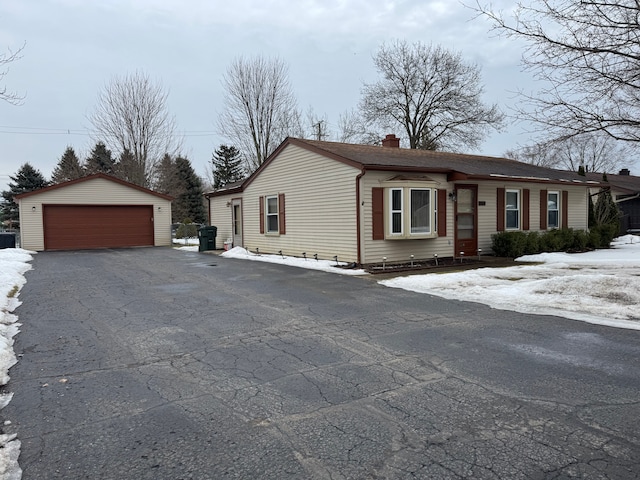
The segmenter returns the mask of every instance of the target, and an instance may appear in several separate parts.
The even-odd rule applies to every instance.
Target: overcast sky
[[[505,111],[517,88],[532,88],[528,75],[520,72],[521,45],[492,36],[486,20],[474,18],[474,12],[455,0],[261,0],[0,0],[0,48],[18,48],[26,42],[22,59],[13,63],[0,85],[26,96],[22,107],[0,102],[0,188],[5,188],[9,177],[28,161],[48,178],[68,144],[84,159],[95,143],[87,117],[94,107],[98,92],[111,78],[142,70],[169,90],[169,108],[184,136],[183,149],[198,173],[204,176],[214,148],[228,141],[216,132],[215,123],[223,105],[222,75],[235,57],[260,55],[281,57],[290,67],[290,79],[301,110],[311,107],[318,114],[327,116],[330,131],[336,131],[339,114],[357,106],[363,82],[373,82],[378,78],[371,59],[381,42],[398,39],[434,43],[462,53],[464,58],[481,66],[488,103],[498,102]],[[506,149],[528,142],[520,127],[510,123],[505,132],[490,136],[477,153],[500,156]],[[494,7],[510,8],[514,2],[493,0]]]

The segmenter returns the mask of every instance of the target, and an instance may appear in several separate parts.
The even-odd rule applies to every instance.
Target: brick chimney
[[[399,148],[400,143],[400,139],[395,136],[395,134],[388,134],[382,141],[382,146],[385,147],[395,148]]]
[[[619,175],[623,175],[628,176],[630,175],[630,170],[626,168],[624,168],[620,170]]]

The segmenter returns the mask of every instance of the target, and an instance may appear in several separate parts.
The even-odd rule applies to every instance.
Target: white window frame
[[[556,229],[560,228],[560,201],[561,197],[559,191],[547,191],[547,229]],[[555,203],[556,207],[555,209],[550,208],[550,199],[551,195],[555,195],[556,199]],[[556,224],[552,226],[552,222],[550,220],[550,212],[556,212]]]
[[[264,216],[265,226],[265,233],[269,235],[275,235],[279,234],[279,208],[278,195],[271,195],[269,196],[265,196],[265,206],[264,210],[265,214]],[[275,199],[275,212],[269,212],[269,199]],[[275,218],[275,230],[270,230],[270,219]]]
[[[404,197],[405,197],[403,188],[391,188],[388,190],[389,194],[388,208],[389,214],[389,223],[388,234],[391,236],[397,236],[401,237],[404,236],[404,222]],[[399,214],[400,218],[400,231],[394,231],[394,216]],[[399,192],[400,196],[400,204],[399,208],[394,208],[394,192]]]
[[[394,186],[385,188],[386,201],[385,202],[385,220],[386,224],[385,231],[385,239],[391,240],[412,239],[432,238],[437,236],[437,232],[435,226],[435,220],[437,217],[437,209],[436,205],[437,195],[437,189],[432,186],[425,186],[413,183],[413,185]],[[413,191],[428,191],[428,231],[420,232],[412,232],[412,210],[411,199]],[[393,208],[393,192],[400,192],[400,208]],[[394,215],[400,215],[400,231],[394,231]]]
[[[521,226],[521,191],[517,189],[505,189],[505,230],[520,230]],[[510,193],[516,193],[516,198],[517,204],[516,208],[509,208],[509,204],[507,200]],[[517,224],[516,226],[509,226],[509,212],[516,212]]]

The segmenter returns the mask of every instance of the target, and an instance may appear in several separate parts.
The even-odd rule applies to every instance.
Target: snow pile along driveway
[[[503,268],[485,268],[453,273],[415,275],[385,280],[379,282],[387,286],[440,296],[445,298],[482,303],[498,309],[545,315],[555,315],[601,325],[640,330],[640,241],[639,237],[628,235],[616,239],[610,248],[580,254],[548,253],[519,257],[517,261],[537,264]]]
[[[9,380],[8,371],[17,361],[13,348],[13,338],[19,331],[19,324],[16,316],[12,313],[20,304],[17,298],[20,290],[26,281],[23,275],[26,271],[31,270],[31,266],[28,262],[32,260],[32,252],[20,249],[1,249],[0,254],[0,385],[5,385]],[[0,478],[7,480],[20,480],[22,472],[18,464],[18,458],[20,451],[20,441],[16,439],[16,435],[0,434]],[[13,394],[2,392],[0,396],[0,409],[4,408],[10,401]]]
[[[253,253],[241,247],[235,247],[221,254],[222,257],[275,263],[304,268],[348,275],[364,275],[368,273],[365,270],[359,269],[339,268],[348,266],[347,263],[321,259],[292,257],[284,255],[260,254]]]

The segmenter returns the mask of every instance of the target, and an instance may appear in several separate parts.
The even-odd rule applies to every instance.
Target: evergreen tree
[[[86,161],[85,166],[85,170],[87,174],[104,173],[110,175],[115,175],[115,166],[111,151],[107,149],[103,142],[97,142]]]
[[[182,222],[185,218],[189,218],[196,223],[206,223],[207,217],[204,203],[203,188],[203,182],[193,169],[190,161],[182,156],[178,156],[175,160],[175,170],[178,184],[181,188],[181,192],[172,203],[172,215],[175,221]]]
[[[18,204],[13,200],[16,195],[33,191],[43,188],[49,185],[49,184],[40,171],[35,169],[31,164],[25,163],[17,172],[14,176],[10,176],[9,190],[2,192],[3,202],[1,207],[3,218],[10,221],[15,221],[19,220]]]
[[[211,162],[211,169],[213,176],[213,188],[218,189],[228,184],[242,180],[244,177],[242,165],[243,161],[239,150],[234,146],[221,145],[218,149],[214,151]]]
[[[114,170],[117,177],[134,184],[141,186],[147,186],[147,180],[144,168],[135,158],[129,149],[125,149],[120,155],[117,163],[115,166]]]
[[[56,184],[80,178],[84,175],[84,170],[74,150],[71,146],[68,146],[57,165],[53,171],[51,180],[52,184]]]
[[[175,161],[169,154],[165,154],[157,167],[157,174],[155,186],[155,190],[161,193],[173,196],[176,199],[181,192],[181,187],[178,182]]]

